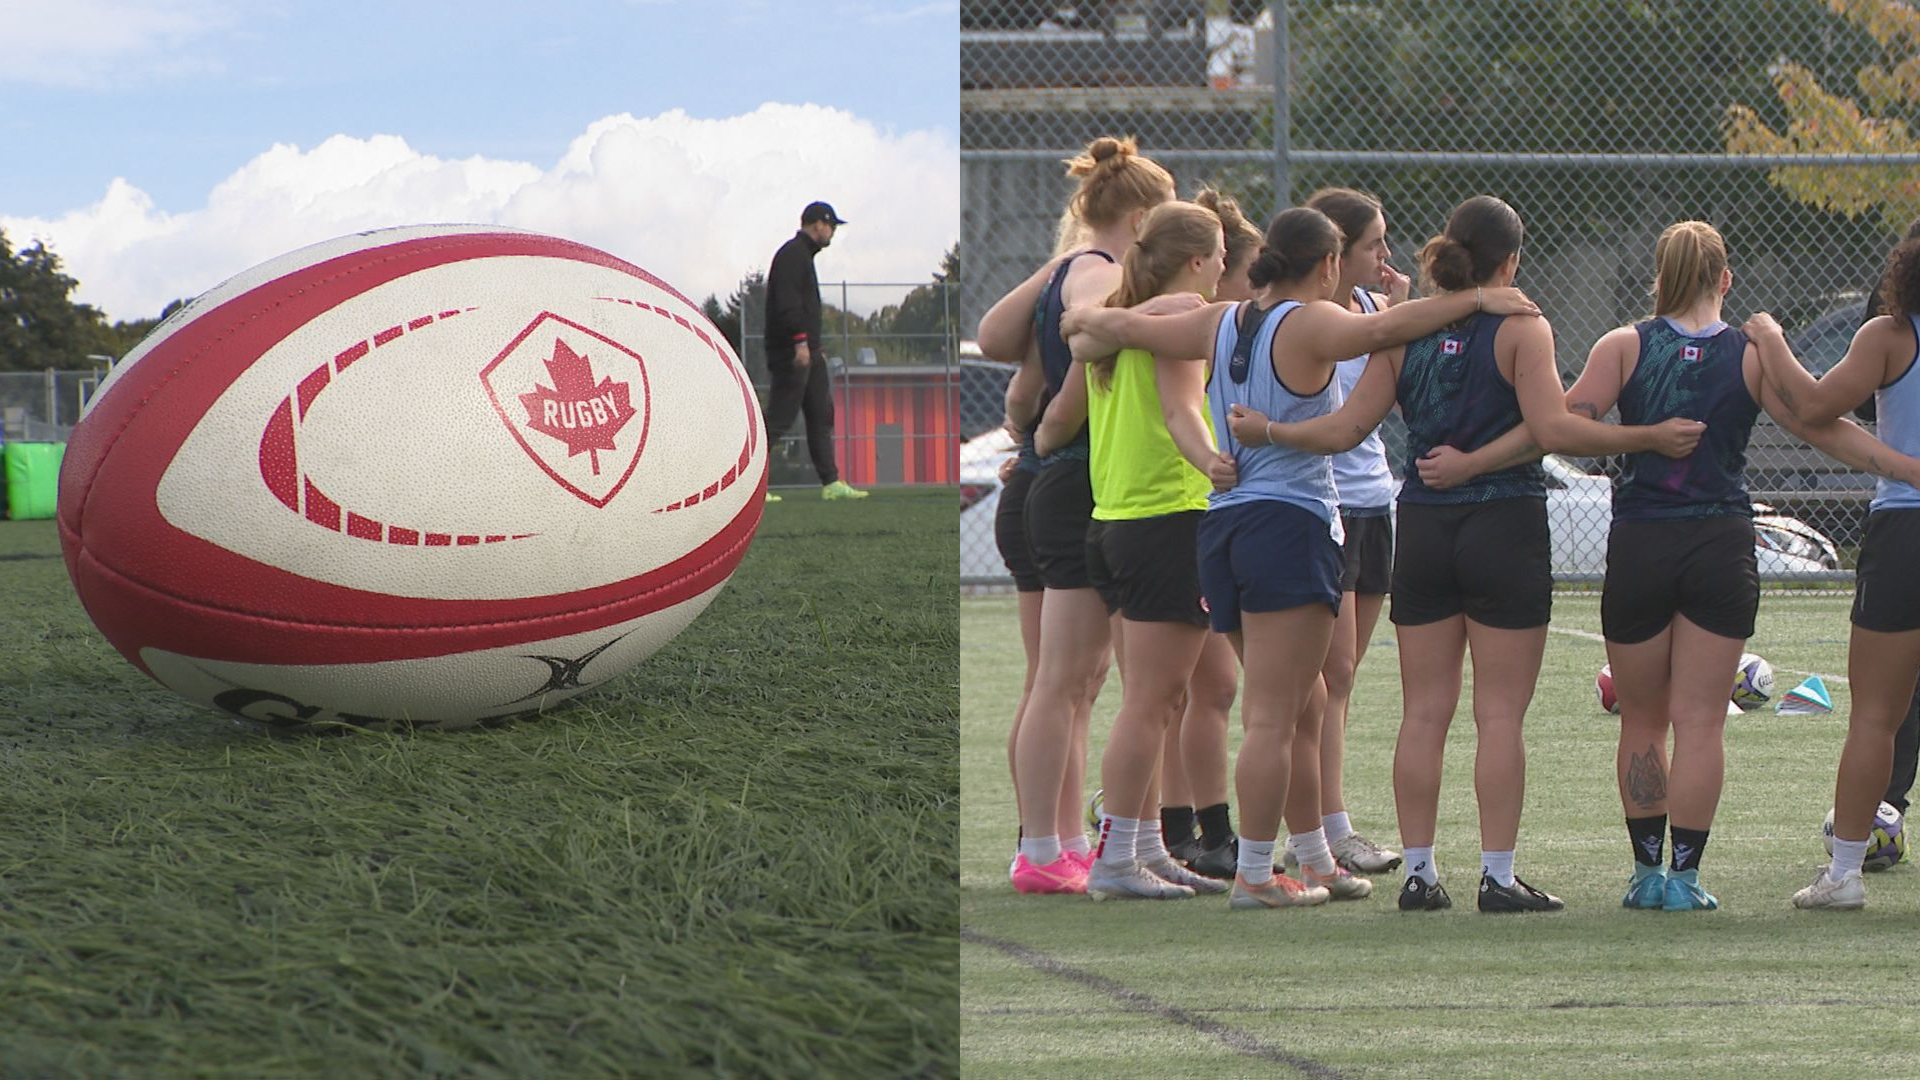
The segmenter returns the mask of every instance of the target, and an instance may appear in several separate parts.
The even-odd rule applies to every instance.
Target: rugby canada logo
[[[491,401],[508,430],[538,466],[563,487],[592,506],[604,507],[617,495],[635,469],[646,441],[650,415],[648,385],[644,362],[637,353],[603,335],[550,312],[542,312],[479,374]]]

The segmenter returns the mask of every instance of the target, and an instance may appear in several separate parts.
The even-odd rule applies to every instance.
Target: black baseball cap
[[[801,219],[802,226],[819,221],[825,221],[836,227],[847,224],[845,220],[838,217],[831,205],[825,202],[816,201],[807,205],[802,214]]]

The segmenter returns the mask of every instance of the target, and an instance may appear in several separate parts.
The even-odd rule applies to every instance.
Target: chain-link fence
[[[55,370],[0,372],[0,442],[63,442],[78,419],[85,402],[106,374],[106,368],[88,371]]]
[[[956,281],[914,284],[822,282],[824,357],[834,393],[836,457],[843,479],[857,487],[872,484],[953,484],[957,482],[961,369],[955,307]],[[747,290],[741,309],[741,356],[763,401],[769,386],[764,337],[764,289],[756,283]],[[817,485],[805,442],[805,421],[800,418],[770,450],[770,485]]]
[[[1672,221],[1704,218],[1727,236],[1735,278],[1725,318],[1772,311],[1809,365],[1822,372],[1844,353],[1884,256],[1916,209],[1920,161],[1901,124],[1920,119],[1920,94],[1886,74],[1918,47],[1878,41],[1864,12],[1884,5],[1808,0],[1724,0],[1714,3],[1361,0],[1124,0],[1071,4],[962,0],[962,237],[972,269],[960,291],[958,317],[963,328],[1049,255],[1055,222],[1074,187],[1061,164],[1101,134],[1131,135],[1176,177],[1183,195],[1209,184],[1233,192],[1256,220],[1329,184],[1361,188],[1382,198],[1396,266],[1411,272],[1414,252],[1462,198],[1497,193],[1522,213],[1528,233],[1519,280],[1553,320],[1562,374],[1570,380],[1600,334],[1648,314],[1654,239]],[[1763,417],[1749,446],[1749,490],[1772,510],[1759,535],[1763,573],[1811,582],[1846,575],[1873,482],[1806,447]],[[1600,572],[1608,519],[1606,461],[1566,461],[1550,493],[1559,577],[1574,581]],[[991,537],[962,518],[963,567],[992,565]],[[1867,119],[1822,94],[1862,99]],[[1284,55],[1291,77],[1273,78]]]

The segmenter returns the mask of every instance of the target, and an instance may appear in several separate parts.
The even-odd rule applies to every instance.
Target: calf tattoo
[[[1658,758],[1658,747],[1651,743],[1644,754],[1635,753],[1630,756],[1627,775],[1627,796],[1638,806],[1644,809],[1651,809],[1667,799],[1666,776]]]

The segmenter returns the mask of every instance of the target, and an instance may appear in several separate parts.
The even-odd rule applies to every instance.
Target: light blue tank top
[[[1879,439],[1893,449],[1910,456],[1920,457],[1920,376],[1915,376],[1915,369],[1920,367],[1920,352],[1914,361],[1894,383],[1876,390],[1877,432]],[[1879,477],[1870,510],[1920,508],[1920,491],[1908,484]],[[1916,335],[1916,341],[1920,341],[1920,316],[1908,316]]]
[[[1274,336],[1283,320],[1302,305],[1297,301],[1286,301],[1258,315],[1259,320],[1243,346],[1241,318],[1256,310],[1250,301],[1238,304],[1224,314],[1216,339],[1212,369],[1208,382],[1208,408],[1222,450],[1235,458],[1239,479],[1235,488],[1210,495],[1210,509],[1215,510],[1259,500],[1282,501],[1306,509],[1327,523],[1334,542],[1344,543],[1344,533],[1337,511],[1331,462],[1327,457],[1277,446],[1245,447],[1233,438],[1228,421],[1229,405],[1239,403],[1261,412],[1276,423],[1306,420],[1333,411],[1337,388],[1333,378],[1311,395],[1297,395],[1280,383],[1271,360]]]
[[[1338,502],[1343,512],[1365,514],[1369,510],[1381,515],[1387,513],[1393,500],[1393,479],[1382,439],[1376,426],[1354,449],[1332,456],[1332,465]],[[1371,358],[1364,354],[1340,363],[1336,368],[1337,408],[1351,395]],[[1354,295],[1363,310],[1371,314],[1379,309],[1372,296],[1363,288],[1355,288]]]

